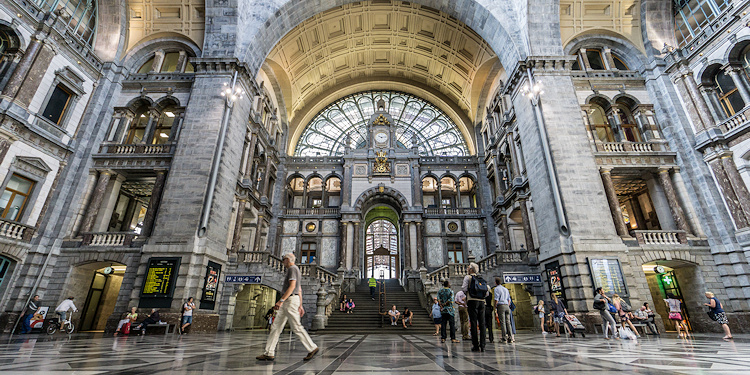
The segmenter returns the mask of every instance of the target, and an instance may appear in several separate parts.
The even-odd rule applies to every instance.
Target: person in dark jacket
[[[485,325],[487,333],[488,338],[490,343],[494,342],[493,328],[494,318],[494,308],[493,306],[494,294],[490,288],[490,293],[485,299]]]
[[[148,325],[157,323],[160,319],[158,310],[154,309],[152,309],[150,315],[142,322],[135,328],[135,330],[139,330],[141,331],[141,335],[145,335],[146,329]]]
[[[31,320],[34,314],[38,311],[39,307],[39,295],[35,295],[29,302],[24,312],[22,321],[23,325],[22,329],[20,333],[22,334],[26,334],[31,332]]]

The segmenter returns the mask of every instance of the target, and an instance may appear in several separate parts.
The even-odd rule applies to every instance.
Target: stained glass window
[[[381,98],[385,101],[387,110],[394,120],[396,129],[396,140],[398,147],[411,148],[415,138],[420,155],[427,156],[435,155],[462,156],[469,154],[465,141],[456,124],[442,111],[432,104],[418,97],[405,93],[389,91],[367,91],[347,96],[329,105],[314,117],[305,129],[296,146],[295,156],[339,156],[344,154],[346,136],[348,135],[352,148],[364,148],[367,143],[367,123],[375,112],[377,103]]]

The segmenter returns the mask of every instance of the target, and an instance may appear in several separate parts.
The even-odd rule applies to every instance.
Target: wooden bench
[[[647,324],[644,322],[640,322],[633,320],[630,321],[632,322],[637,331],[640,327],[644,336],[647,334]],[[606,323],[602,323],[595,325],[595,326],[596,333],[603,333],[605,329]],[[616,322],[615,327],[615,332],[617,332],[621,326],[621,322]],[[635,332],[636,334],[640,334],[639,332]],[[598,327],[600,329],[596,329]]]
[[[177,329],[177,324],[173,323],[162,322],[160,323],[156,323],[150,324],[144,328],[147,330],[150,328],[158,327],[160,328],[164,328],[164,335],[166,335],[170,333],[175,334],[178,332]],[[139,324],[135,324],[131,326],[131,332],[134,331],[140,331],[140,330],[136,328]]]

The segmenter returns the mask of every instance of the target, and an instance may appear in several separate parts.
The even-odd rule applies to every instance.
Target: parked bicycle
[[[65,320],[61,324],[59,313],[58,316],[59,317],[50,319],[50,321],[47,327],[47,334],[51,335],[55,334],[59,329],[69,334],[73,333],[75,327],[71,320],[72,318],[72,314]]]

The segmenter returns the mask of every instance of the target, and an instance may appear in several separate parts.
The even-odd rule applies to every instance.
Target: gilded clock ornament
[[[316,227],[316,224],[312,222],[310,222],[306,224],[306,228],[307,232],[311,232],[315,231]]]
[[[373,168],[373,172],[377,174],[386,174],[391,172],[391,167],[389,162],[385,151],[377,151],[375,161]]]

